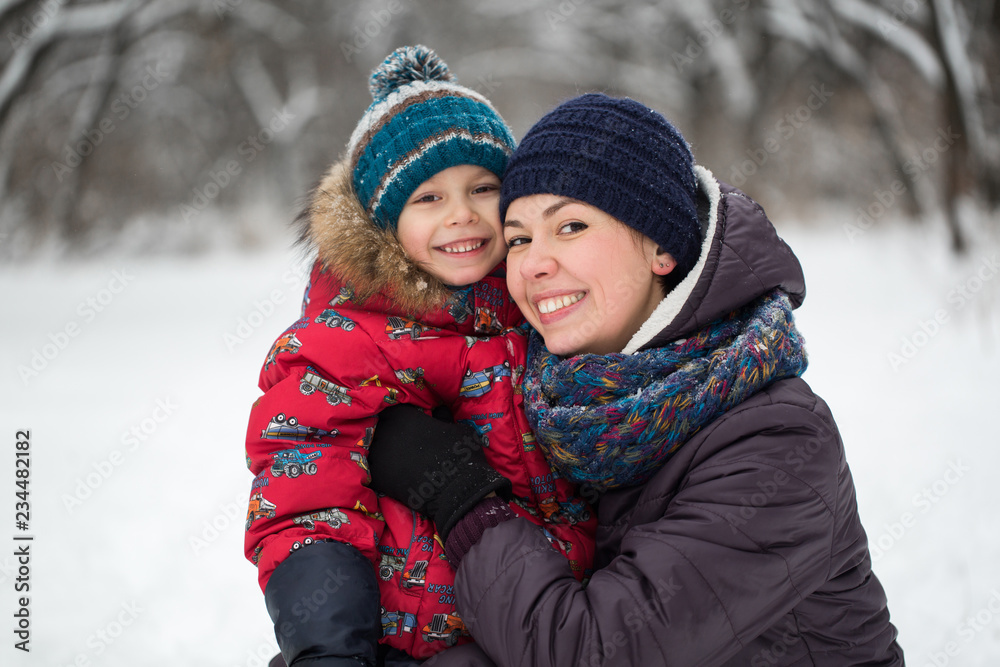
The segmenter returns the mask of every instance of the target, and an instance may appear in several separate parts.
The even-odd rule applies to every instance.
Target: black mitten
[[[381,411],[368,456],[373,488],[432,518],[443,541],[457,521],[483,498],[494,492],[507,498],[510,494],[510,482],[498,473],[487,463],[479,433],[471,426],[439,420],[410,405],[397,405]]]

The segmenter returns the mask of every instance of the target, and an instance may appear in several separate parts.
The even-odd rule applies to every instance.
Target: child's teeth
[[[477,248],[483,244],[482,240],[472,242],[457,246],[447,246],[443,247],[443,250],[450,253],[467,252]]]

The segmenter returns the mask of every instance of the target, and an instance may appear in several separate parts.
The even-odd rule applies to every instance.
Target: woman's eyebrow
[[[547,219],[564,207],[571,204],[578,204],[584,202],[571,198],[565,198],[553,204],[542,212],[543,219]],[[523,224],[517,220],[511,220],[509,219],[504,221],[503,228],[512,227],[523,228]]]
[[[580,203],[578,199],[566,198],[555,203],[546,209],[542,213],[543,218],[548,218],[555,214],[559,210],[565,206],[571,204]]]

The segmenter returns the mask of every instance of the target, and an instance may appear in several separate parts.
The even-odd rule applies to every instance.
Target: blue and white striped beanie
[[[417,186],[442,170],[464,164],[478,165],[501,177],[515,145],[511,131],[489,101],[481,95],[457,84],[445,63],[428,47],[418,45],[398,48],[370,76],[369,88],[374,99],[351,136],[347,149],[353,175],[353,186],[360,202],[374,223],[382,229],[394,229],[402,208]]]

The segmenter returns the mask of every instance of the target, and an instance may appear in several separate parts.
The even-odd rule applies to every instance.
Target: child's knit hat
[[[363,207],[376,225],[384,229],[394,229],[401,210],[417,186],[442,170],[464,164],[479,165],[500,176],[515,145],[512,133],[487,99],[470,89],[458,85],[444,62],[428,47],[418,45],[398,48],[370,76],[369,89],[374,99],[351,136],[347,151],[355,191]]]
[[[502,220],[511,202],[520,197],[536,194],[553,194],[576,199],[600,209],[653,240],[677,261],[680,275],[686,274],[696,263],[701,251],[701,235],[696,206],[698,188],[690,147],[679,132],[661,114],[629,98],[612,98],[602,94],[586,94],[565,102],[541,118],[526,134],[510,160],[502,181],[500,211]]]

